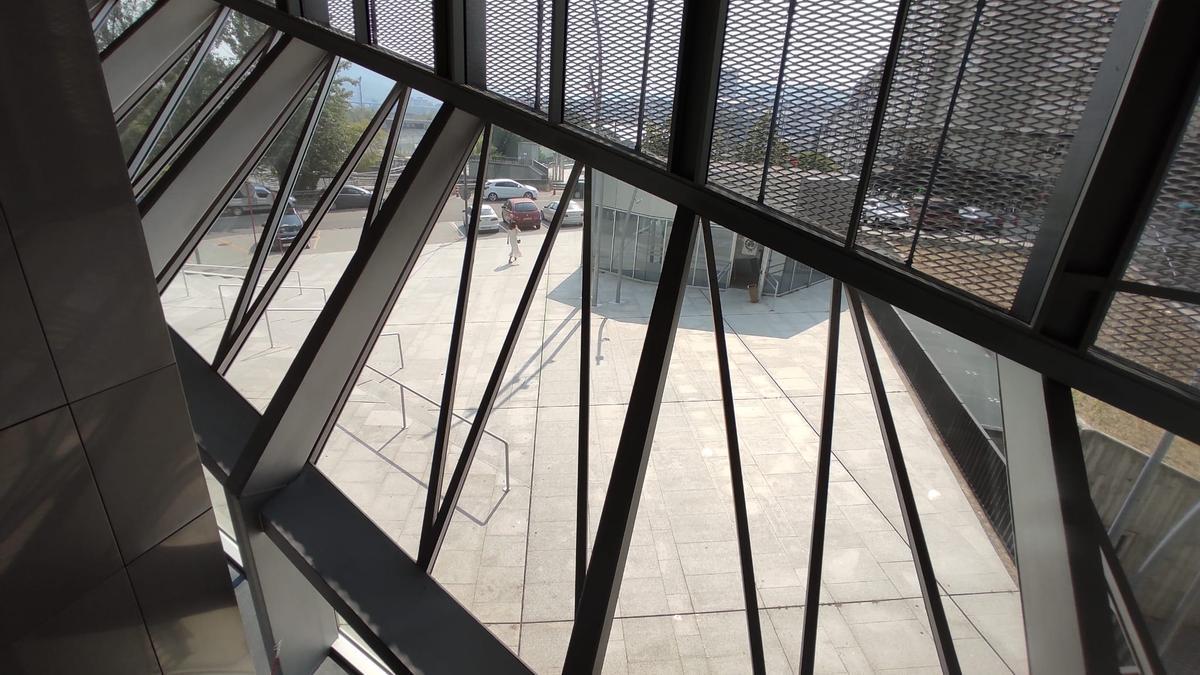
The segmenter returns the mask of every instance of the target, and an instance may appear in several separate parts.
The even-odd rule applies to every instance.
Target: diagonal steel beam
[[[182,100],[185,93],[191,85],[204,60],[218,38],[231,11],[226,7],[221,7],[199,44],[192,53],[190,60],[182,73],[172,87],[165,102],[159,109],[149,127],[128,161],[128,168],[131,179],[139,174],[150,153],[156,145],[169,120]]]
[[[240,497],[269,492],[292,480],[315,455],[334,424],[360,373],[400,291],[411,274],[446,201],[484,125],[478,118],[446,106],[435,116],[410,165],[380,211],[379,221],[355,252],[292,363],[230,476],[227,487]]]
[[[233,333],[228,343],[223,344],[214,358],[214,367],[222,374],[226,373],[257,324],[265,315],[270,303],[304,250],[316,230],[336,199],[338,193],[363,155],[386,118],[388,109],[395,103],[399,87],[395,87],[385,99],[379,110],[368,124],[318,200],[296,237],[286,250],[261,291],[255,296],[240,324]]]
[[[760,674],[766,671],[758,606],[747,508],[729,362],[710,222],[702,218],[703,242],[720,380],[727,447],[730,466],[730,478],[735,516],[752,669],[754,673]]]
[[[829,489],[832,459],[832,443],[835,417],[836,389],[842,298],[842,282],[836,279],[832,280],[821,421],[811,534],[802,638],[800,674],[810,675],[814,672],[818,628]]]
[[[411,94],[411,89],[405,87],[396,105],[393,120],[385,146],[384,154],[371,198],[370,198],[364,220],[364,233],[369,225],[373,221],[384,198],[384,194],[387,188],[387,182],[393,169],[395,154]]]
[[[446,461],[449,453],[450,430],[453,419],[453,410],[461,352],[466,326],[466,320],[475,256],[481,206],[487,163],[489,157],[492,129],[489,124],[484,130],[470,217],[464,224],[465,232],[465,247],[451,336],[449,345],[440,407],[435,429],[435,437],[422,528],[422,537],[434,528],[439,505],[441,500]]]
[[[417,563],[428,572],[432,571],[443,540],[449,528],[451,518],[464,488],[468,474],[503,381],[504,375],[515,349],[524,322],[546,269],[571,193],[583,167],[582,163],[576,162],[554,216],[548,228],[538,257],[532,269],[490,377],[485,387],[468,435],[432,528],[423,529]]]
[[[271,208],[236,298],[229,313],[229,317],[217,350],[218,355],[228,352],[236,331],[240,327],[253,299],[269,254],[274,245],[279,225],[288,206],[289,198],[298,179],[302,163],[316,130],[316,122],[332,87],[337,70],[332,61],[327,67],[316,90],[314,100],[309,108],[284,174],[281,178],[275,201]]]
[[[145,236],[160,291],[165,288],[241,183],[307,92],[329,58],[324,52],[300,41],[288,39],[276,46],[259,65],[254,75],[189,144],[187,148],[140,205]]]
[[[861,300],[856,288],[848,288],[850,309],[871,394],[874,403],[888,461],[923,597],[942,671],[953,675],[961,672],[946,615],[941,598],[899,440]]]
[[[604,503],[567,651],[563,673],[598,673],[602,670],[614,613],[642,490],[683,299],[696,233],[696,215],[686,208],[678,207],[664,255],[662,272],[656,292]]]
[[[179,2],[161,2],[152,8],[101,54],[101,65],[115,118],[120,118],[134,105],[141,95],[156,83],[177,59],[189,50],[206,30],[219,8],[218,4],[209,0]]]
[[[156,180],[173,164],[180,154],[190,143],[197,133],[202,131],[206,123],[216,110],[224,104],[227,98],[242,81],[256,64],[258,60],[281,35],[269,28],[264,34],[247,52],[243,58],[218,85],[213,92],[182,126],[177,134],[172,137],[157,154],[150,157],[137,176],[133,176],[132,185],[134,193],[140,204]]]

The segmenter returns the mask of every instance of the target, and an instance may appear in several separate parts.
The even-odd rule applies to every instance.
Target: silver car
[[[531,199],[537,199],[539,193],[536,187],[520,183],[510,179],[493,179],[485,182],[483,192],[488,201],[495,201],[523,197]]]
[[[569,203],[563,216],[562,225],[583,225],[583,209],[577,201],[572,200]],[[542,208],[542,217],[544,221],[551,222],[557,210],[558,202],[553,202]]]
[[[483,233],[498,232],[501,228],[501,221],[492,207],[487,205],[480,205],[479,223],[476,232]],[[470,212],[466,218],[470,221]]]

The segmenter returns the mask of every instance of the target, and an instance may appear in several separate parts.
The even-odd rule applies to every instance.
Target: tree
[[[761,164],[766,154],[771,131],[770,126],[770,113],[764,113],[754,122],[741,144],[735,148],[733,159],[750,164]],[[792,152],[787,143],[776,133],[774,141],[771,145],[770,165],[786,165]]]
[[[663,124],[655,122],[647,122],[643,131],[641,149],[643,153],[656,157],[662,158],[666,158],[669,148],[669,129]]]
[[[790,158],[787,162],[790,166],[801,169],[812,170],[828,173],[839,171],[840,167],[829,157],[821,153],[814,151],[803,151]]]
[[[491,151],[496,156],[514,158],[518,156],[519,148],[521,137],[509,131],[497,126],[493,126],[491,141]]]

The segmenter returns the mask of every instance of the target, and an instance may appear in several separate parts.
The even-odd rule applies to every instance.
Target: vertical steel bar
[[[853,248],[855,244],[863,208],[870,183],[892,85],[911,0],[900,0],[887,53],[882,67],[879,91],[865,148],[864,155],[854,201],[851,211],[845,243],[847,248]]]
[[[728,456],[730,465],[730,477],[737,530],[738,546],[752,669],[754,673],[760,674],[766,671],[753,562],[749,524],[731,379],[719,285],[715,265],[715,258],[710,221],[702,219],[702,233],[715,341],[719,371]]]
[[[531,272],[490,377],[486,385],[469,432],[440,508],[439,514],[432,530],[422,534],[418,555],[418,564],[431,573],[458,501],[462,494],[466,479],[503,381],[505,372],[514,352],[524,322],[546,269],[572,192],[583,167],[582,163],[576,162],[546,233],[540,252]]]
[[[944,120],[924,194],[921,208],[905,264],[911,266],[913,261],[937,175],[944,155],[944,151],[950,127],[976,35],[987,0],[978,0],[971,27],[969,31]]]
[[[645,35],[643,47],[637,125],[635,136],[635,150],[641,152],[644,127],[644,117],[648,83],[648,71],[650,55],[654,13],[654,0],[647,0],[647,15]]]
[[[590,439],[590,383],[592,291],[594,269],[592,260],[593,252],[592,232],[593,228],[591,187],[593,183],[593,170],[589,166],[584,172],[584,209],[581,254],[581,319],[579,381],[577,486],[576,515],[575,603],[581,599],[587,566]]]
[[[450,432],[461,352],[465,328],[475,255],[482,196],[492,130],[492,125],[486,125],[484,130],[470,220],[465,224],[465,247],[456,306],[448,352],[440,409],[435,429],[435,437],[422,526],[422,540],[431,535],[440,501],[447,457],[449,452]]]
[[[534,93],[533,108],[541,111],[542,91],[542,76],[544,41],[544,8],[545,0],[536,0],[536,22],[537,30],[535,44],[535,54]]]
[[[287,208],[288,200],[300,174],[300,170],[315,132],[316,123],[336,77],[336,66],[331,60],[322,77],[290,158],[288,166],[281,180],[277,196],[263,229],[232,309],[213,362],[219,372],[225,372],[231,362],[227,357],[237,331],[243,329],[242,322],[252,302],[270,251],[275,242],[278,227]]]
[[[549,86],[548,119],[551,123],[560,124],[563,120],[567,25],[568,0],[552,0],[551,25],[551,40]]]
[[[765,152],[757,202],[764,202],[768,175],[771,165],[771,156],[774,146],[774,138],[776,131],[784,84],[785,74],[793,28],[796,8],[796,0],[789,1],[786,26],[772,109],[770,116]]]
[[[961,672],[944,608],[942,604],[935,576],[903,455],[860,297],[855,288],[848,288],[850,310],[880,428],[916,571],[943,673],[957,674]]]
[[[365,44],[370,44],[372,31],[371,18],[372,13],[368,6],[368,0],[352,0],[352,5],[354,28],[354,36],[356,41]]]
[[[683,298],[687,273],[696,235],[696,216],[691,210],[680,207],[677,211],[647,329],[599,523],[582,595],[579,602],[563,668],[564,673],[601,673],[613,617],[642,490]]]
[[[810,554],[806,586],[806,596],[799,672],[803,675],[810,675],[814,672],[817,632],[819,617],[820,595],[827,517],[829,487],[832,459],[832,444],[836,396],[836,384],[842,299],[842,282],[833,278],[831,286],[827,348],[818,453],[818,462],[815,480],[814,506],[810,539]]]

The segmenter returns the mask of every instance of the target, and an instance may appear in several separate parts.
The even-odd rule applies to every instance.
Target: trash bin
[[[747,289],[749,293],[750,303],[759,303],[759,290],[756,282],[752,282],[748,284]]]

